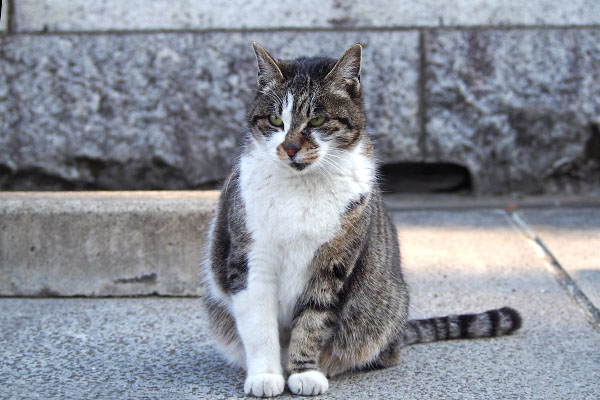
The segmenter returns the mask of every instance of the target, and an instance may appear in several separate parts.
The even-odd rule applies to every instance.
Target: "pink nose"
[[[290,158],[294,157],[296,153],[300,150],[300,145],[296,143],[289,141],[290,142],[287,141],[283,143],[283,148]]]

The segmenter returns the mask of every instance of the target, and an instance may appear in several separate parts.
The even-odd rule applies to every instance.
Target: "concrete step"
[[[199,295],[197,269],[203,254],[204,238],[218,195],[217,191],[181,192],[92,192],[18,193],[0,192],[0,296],[108,296],[157,294],[162,295]]]
[[[140,295],[195,296],[200,294],[198,266],[204,256],[205,236],[218,196],[216,191],[146,191],[142,192],[0,192],[0,296],[136,296]],[[453,228],[478,226],[471,218],[480,210],[494,211],[506,216],[505,207],[520,208],[523,219],[531,218],[532,226],[558,255],[580,286],[586,288],[597,305],[600,301],[600,279],[596,273],[600,266],[593,256],[600,234],[600,200],[596,197],[506,197],[480,198],[454,195],[414,196],[386,195],[386,201],[396,217],[403,251],[410,251],[411,244],[405,243],[407,233],[433,213],[441,218],[423,231],[423,238],[444,229],[445,220],[453,220]],[[506,229],[521,242],[527,243],[517,228],[509,224]],[[438,251],[449,251],[439,242]],[[406,219],[412,221],[410,225],[402,224]]]

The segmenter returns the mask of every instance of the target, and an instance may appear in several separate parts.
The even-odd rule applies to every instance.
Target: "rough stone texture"
[[[51,193],[34,195],[23,193],[0,193],[0,296],[101,296],[158,294],[163,295],[200,295],[198,268],[204,254],[205,237],[217,198],[218,192],[126,192],[108,193]]]
[[[8,31],[8,1],[6,0],[1,0],[1,5],[0,26],[0,34],[4,33],[4,32]]]
[[[255,92],[256,68],[250,41],[257,40],[276,55],[286,58],[307,54],[324,54],[337,57],[350,45],[360,41],[364,46],[363,78],[370,126],[386,161],[420,158],[418,143],[418,32],[392,32],[307,32],[300,35],[293,32],[259,33],[213,33],[70,35],[19,35],[0,38],[0,75],[8,84],[0,87],[0,189],[75,189],[168,189],[200,187],[224,178],[239,153],[245,127],[245,111]]]
[[[266,2],[262,0],[247,0],[208,2],[201,2],[190,0],[129,1],[111,0],[88,1],[84,0],[18,0],[16,10],[16,23],[18,31],[86,31],[109,30],[204,29],[326,28],[372,27],[455,26],[550,25],[585,25],[600,23],[600,4],[595,0],[575,0],[568,2],[557,0],[541,0],[530,2],[515,0],[496,1],[492,0],[431,0],[419,1],[373,0],[348,1],[330,0],[312,0],[300,2],[293,0]]]
[[[598,257],[600,246],[600,210],[596,208],[562,208],[560,209],[524,210],[520,211],[533,231],[553,254],[567,273],[573,278],[577,285],[595,306],[600,309],[600,257]]]
[[[600,334],[587,323],[575,304],[556,283],[522,236],[508,221],[502,211],[486,210],[450,212],[430,210],[394,213],[401,239],[407,277],[412,293],[411,317],[458,311],[479,311],[508,304],[518,308],[523,313],[524,327],[513,336],[482,340],[441,342],[412,346],[402,350],[402,363],[390,369],[347,374],[331,379],[326,399],[595,399],[600,389]],[[0,299],[0,398],[14,399],[109,399],[113,398],[212,399],[243,398],[243,373],[228,367],[221,357],[208,343],[206,324],[197,299],[138,298],[134,299]],[[299,399],[286,391],[281,399]]]
[[[473,176],[475,189],[479,192],[496,193],[515,190],[527,192],[554,191],[568,192],[590,185],[598,189],[600,184],[600,29],[565,30],[536,30],[436,30],[426,32],[426,77],[425,91],[427,155],[430,160],[444,160],[466,165]]]

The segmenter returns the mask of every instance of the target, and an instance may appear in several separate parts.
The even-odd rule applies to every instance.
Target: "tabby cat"
[[[258,91],[247,113],[249,133],[239,161],[223,187],[209,238],[208,258],[202,269],[205,292],[203,303],[208,312],[210,329],[220,349],[231,363],[248,371],[244,389],[248,395],[267,397],[283,393],[286,375],[289,390],[294,394],[315,395],[328,391],[328,377],[350,370],[391,366],[399,362],[399,352],[403,345],[437,340],[487,337],[508,334],[521,327],[521,318],[516,311],[507,307],[478,314],[458,315],[420,320],[407,320],[409,298],[402,272],[395,226],[384,208],[377,182],[373,148],[366,131],[360,76],[362,49],[360,44],[353,45],[337,60],[319,57],[284,61],[275,59],[257,43],[252,43],[258,64]]]

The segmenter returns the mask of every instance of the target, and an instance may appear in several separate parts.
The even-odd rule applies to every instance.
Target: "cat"
[[[207,259],[202,268],[203,304],[207,312],[210,329],[218,347],[230,363],[246,370],[245,394],[261,397],[277,396],[284,391],[286,374],[288,388],[294,394],[315,395],[327,392],[329,377],[351,370],[388,367],[399,363],[399,349],[409,344],[451,339],[488,337],[512,333],[522,325],[519,312],[507,307],[476,314],[455,315],[421,320],[407,320],[409,297],[402,271],[396,229],[384,207],[378,186],[374,151],[365,127],[365,116],[360,78],[362,51],[361,44],[352,45],[338,60],[322,57],[277,60],[258,44],[253,42],[258,68],[257,94],[247,113],[249,132],[240,158],[223,187],[208,239]]]

